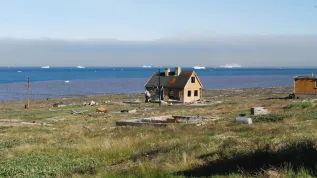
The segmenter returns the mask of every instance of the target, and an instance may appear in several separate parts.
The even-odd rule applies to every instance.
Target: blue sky
[[[63,39],[78,39],[95,38],[129,40],[137,41],[152,40],[169,37],[195,34],[202,35],[210,35],[212,36],[223,35],[296,35],[317,34],[317,13],[317,0],[26,0],[12,0],[8,1],[1,1],[0,8],[0,37],[29,38],[38,38],[45,37]]]

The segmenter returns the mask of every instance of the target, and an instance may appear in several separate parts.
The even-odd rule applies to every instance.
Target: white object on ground
[[[236,122],[241,123],[252,124],[252,119],[251,118],[241,117],[236,117]]]

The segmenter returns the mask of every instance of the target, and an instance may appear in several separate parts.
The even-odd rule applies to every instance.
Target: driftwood
[[[28,125],[35,125],[42,126],[40,125],[48,126],[52,126],[53,124],[40,123],[30,122],[21,122],[21,124]]]
[[[72,114],[81,114],[85,112],[88,112],[88,110],[78,111],[72,110]]]
[[[168,124],[178,123],[181,124],[200,124],[202,120],[202,118],[198,116],[174,116],[170,115],[168,116],[162,116],[146,118],[142,118],[129,120],[125,120],[117,121],[116,124],[118,126],[137,126],[146,125],[161,126],[165,126]]]
[[[136,113],[136,109],[132,109],[134,110],[122,110],[119,112],[124,113]]]

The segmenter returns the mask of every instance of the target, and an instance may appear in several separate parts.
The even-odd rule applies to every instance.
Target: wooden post
[[[30,107],[30,77],[28,77],[28,96],[27,109],[31,108]]]
[[[158,69],[159,75],[159,87],[158,85],[159,93],[159,106],[161,106],[161,88],[160,84],[161,86],[160,81],[160,68]]]

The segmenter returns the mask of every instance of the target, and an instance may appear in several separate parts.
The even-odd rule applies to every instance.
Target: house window
[[[195,90],[194,92],[194,96],[198,96],[198,90]]]
[[[317,88],[317,81],[315,81],[315,88]]]
[[[191,77],[191,83],[195,83],[195,77]]]
[[[191,97],[191,91],[188,91],[188,97]]]

